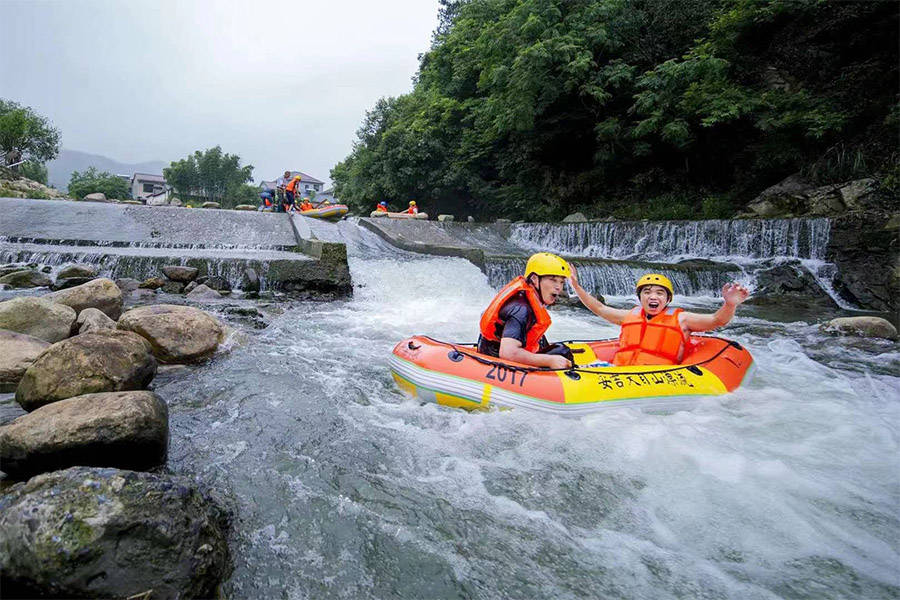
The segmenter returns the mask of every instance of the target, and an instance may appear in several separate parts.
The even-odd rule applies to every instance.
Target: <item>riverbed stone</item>
[[[57,279],[63,279],[76,277],[87,278],[93,278],[97,276],[99,272],[96,266],[89,264],[71,264],[61,269],[57,274]]]
[[[98,193],[91,193],[84,196],[83,200],[87,201],[106,202],[110,201],[104,193],[96,192]]]
[[[150,289],[155,290],[160,288],[164,286],[166,282],[165,278],[159,277],[150,277],[139,284],[138,288],[145,289]]]
[[[0,428],[0,468],[11,477],[19,479],[40,473],[79,465],[109,467],[138,470],[146,470],[165,463],[168,444],[168,416],[166,403],[157,395],[148,391],[129,391],[87,394],[66,399],[39,408]]]
[[[201,204],[201,208],[216,209],[220,208],[221,207],[220,203],[216,202],[208,201],[210,202],[205,202]]]
[[[203,283],[208,287],[219,292],[227,292],[231,291],[232,287],[229,281],[223,277],[219,276],[211,276]]]
[[[588,219],[582,212],[577,212],[568,215],[562,219],[563,224],[564,223],[586,222]]]
[[[56,291],[66,289],[87,283],[94,279],[93,277],[70,277],[68,278],[57,278],[50,286],[51,290]]]
[[[118,322],[118,329],[134,332],[142,336],[150,343],[153,353],[161,362],[182,364],[200,361],[213,354],[218,346],[224,340],[225,327],[219,320],[197,308],[177,305],[160,304],[136,308],[125,313]]]
[[[0,277],[0,285],[5,285],[14,288],[23,288],[48,287],[52,284],[52,280],[46,275],[37,271],[29,269],[23,269]]]
[[[139,288],[140,282],[135,279],[131,278],[120,278],[115,280],[116,285],[118,286],[123,293],[128,293]]]
[[[456,219],[454,215],[445,214],[441,214],[436,218],[440,222],[452,222]]]
[[[4,597],[46,597],[184,599],[217,597],[217,587],[230,571],[230,558],[227,543],[230,516],[217,503],[211,491],[197,486],[188,477],[81,466],[35,476],[26,482],[13,485],[0,500],[0,560]]]
[[[194,287],[191,291],[186,293],[187,297],[194,300],[213,299],[221,299],[222,295],[217,291],[210,288],[204,284],[201,284]]]
[[[86,332],[107,329],[116,329],[116,322],[111,319],[104,313],[98,309],[94,308],[87,308],[79,313],[76,322],[76,326],[79,334],[88,333]]]
[[[0,329],[21,333],[41,339],[47,342],[54,343],[69,337],[77,317],[76,311],[70,307],[52,302],[41,297],[20,297],[0,302]]]
[[[79,312],[87,308],[97,308],[113,319],[118,319],[122,310],[123,297],[121,291],[112,280],[105,278],[99,278],[78,286],[44,295],[43,298],[68,306]]]
[[[22,378],[16,391],[16,401],[28,412],[50,403],[83,394],[113,391],[128,391],[145,389],[156,373],[157,363],[146,340],[133,332],[117,330],[101,330],[85,333],[57,343],[44,351],[28,368]]]
[[[181,294],[185,288],[185,284],[181,282],[175,281],[167,281],[160,289],[160,291],[170,294]]]
[[[26,370],[51,344],[38,338],[24,334],[0,329],[0,393],[14,392]]]
[[[186,284],[194,280],[197,276],[199,272],[198,268],[178,265],[168,265],[161,267],[164,274],[168,279]]]
[[[895,341],[898,340],[898,332],[894,325],[885,319],[880,317],[870,316],[860,316],[856,317],[843,317],[833,319],[822,325],[821,329],[827,333],[833,333],[866,337],[882,338]]]
[[[259,276],[255,269],[248,267],[244,270],[241,289],[246,292],[260,292],[261,284]]]
[[[257,210],[257,206],[248,204],[235,205],[234,210],[243,211],[255,211]]]

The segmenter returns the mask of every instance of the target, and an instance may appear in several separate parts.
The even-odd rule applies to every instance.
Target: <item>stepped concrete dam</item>
[[[336,224],[294,214],[0,198],[0,262],[60,265],[75,262],[95,264],[105,276],[144,279],[157,275],[162,265],[177,264],[198,268],[202,274],[223,277],[239,289],[248,269],[258,274],[263,289],[297,294],[303,297],[331,299],[353,293],[347,261],[347,246],[361,243],[361,236],[374,234],[390,247],[417,254],[464,258],[484,272],[492,286],[499,287],[521,271],[529,254],[539,251],[555,251],[577,265],[583,283],[600,294],[615,296],[631,295],[633,282],[648,270],[666,274],[684,295],[715,296],[724,283],[737,279],[752,287],[757,302],[768,298],[814,300],[828,306],[884,312],[898,311],[898,277],[890,270],[876,268],[879,258],[896,261],[896,232],[876,214],[840,219],[814,218],[636,222],[528,223],[483,223],[355,218]]]

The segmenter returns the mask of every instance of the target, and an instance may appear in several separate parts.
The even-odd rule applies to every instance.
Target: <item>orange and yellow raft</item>
[[[692,336],[690,353],[682,365],[594,366],[611,360],[617,348],[618,340],[581,341],[565,342],[574,352],[576,367],[566,370],[551,370],[532,367],[480,354],[469,344],[450,344],[424,336],[414,336],[395,345],[390,361],[392,376],[401,389],[415,397],[442,405],[472,409],[486,409],[492,407],[525,407],[546,412],[576,416],[593,413],[613,406],[638,406],[663,409],[681,407],[698,397],[720,395],[734,391],[741,385],[753,365],[753,359],[749,352],[736,342],[713,336]]]

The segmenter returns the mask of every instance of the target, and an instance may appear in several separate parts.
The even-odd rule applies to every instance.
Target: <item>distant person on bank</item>
[[[292,180],[290,171],[285,171],[283,176],[276,179],[276,193],[275,212],[284,212],[285,190],[288,183]]]
[[[301,181],[301,175],[295,175],[285,186],[285,211],[289,210],[295,203],[295,198],[298,186]]]
[[[13,148],[6,153],[5,158],[5,162],[8,167],[15,172],[18,172],[19,168],[18,163],[21,161],[22,155],[21,151],[15,148]]]
[[[274,195],[273,190],[269,189],[264,189],[259,195],[261,202],[259,210],[264,210],[268,209],[271,210],[273,203],[274,199]]]
[[[668,307],[674,296],[674,289],[670,280],[661,274],[646,274],[637,281],[635,290],[641,305],[630,310],[611,308],[589,294],[578,282],[576,268],[571,268],[570,283],[584,306],[599,316],[614,324],[621,325],[619,348],[613,358],[613,364],[617,366],[644,365],[667,365],[680,364],[688,353],[691,333],[707,331],[723,326],[731,321],[738,306],[749,297],[749,291],[738,283],[727,283],[722,287],[723,306],[713,314],[700,314]]]
[[[556,369],[566,369],[573,365],[572,352],[563,344],[550,345],[544,336],[552,321],[546,307],[555,303],[562,292],[570,271],[568,263],[558,256],[548,253],[537,253],[530,257],[525,267],[525,276],[518,276],[501,289],[481,316],[478,352],[503,359],[532,366]]]
[[[418,214],[418,210],[417,205],[415,201],[410,201],[409,203],[409,207],[406,212],[407,214],[411,214],[413,215]]]
[[[380,201],[376,206],[375,211],[378,212],[388,212],[388,206],[386,201]]]

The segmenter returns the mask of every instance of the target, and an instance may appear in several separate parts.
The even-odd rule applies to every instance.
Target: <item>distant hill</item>
[[[136,172],[161,175],[163,168],[168,166],[169,162],[159,161],[153,161],[131,164],[119,162],[104,156],[66,149],[62,149],[57,158],[47,163],[49,185],[65,192],[73,171],[83,171],[92,166],[101,171],[130,176]]]

